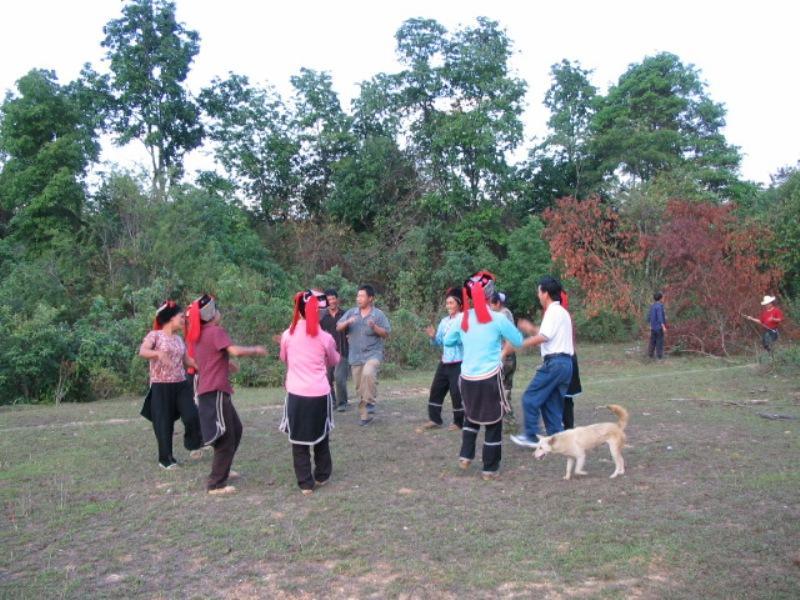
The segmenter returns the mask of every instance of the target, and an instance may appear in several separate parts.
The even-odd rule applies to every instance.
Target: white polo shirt
[[[544,314],[539,333],[548,339],[547,341],[541,344],[541,352],[542,356],[550,354],[562,353],[573,355],[574,353],[572,326],[571,318],[567,310],[562,307],[560,303],[554,301],[549,305]]]

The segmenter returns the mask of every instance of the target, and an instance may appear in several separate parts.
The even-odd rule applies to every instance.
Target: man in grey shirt
[[[375,291],[371,285],[363,285],[358,288],[356,299],[357,306],[347,311],[338,322],[336,327],[337,331],[346,332],[349,345],[348,357],[356,387],[356,392],[359,398],[359,409],[360,425],[368,425],[373,419],[370,415],[374,410],[377,393],[377,375],[384,358],[384,340],[389,336],[391,325],[385,314],[374,306]]]

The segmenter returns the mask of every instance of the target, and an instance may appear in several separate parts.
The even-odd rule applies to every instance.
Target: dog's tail
[[[629,419],[629,415],[626,409],[619,405],[615,404],[611,404],[606,407],[619,418],[618,426],[624,431]]]

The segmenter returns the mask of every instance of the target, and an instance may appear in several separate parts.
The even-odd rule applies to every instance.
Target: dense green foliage
[[[0,107],[0,379],[0,402],[84,399],[143,389],[147,365],[135,355],[157,303],[169,297],[185,303],[206,290],[219,296],[227,326],[237,341],[266,343],[289,323],[291,293],[304,286],[339,287],[345,307],[351,305],[357,283],[371,282],[395,323],[388,359],[397,366],[417,366],[434,357],[421,330],[442,308],[443,292],[479,268],[494,271],[517,316],[536,314],[535,284],[543,273],[586,273],[567,283],[581,336],[593,339],[621,339],[636,333],[652,289],[663,286],[670,267],[646,245],[663,231],[670,199],[718,206],[736,203],[735,219],[775,232],[753,246],[758,254],[748,264],[774,264],[784,275],[780,289],[752,291],[800,293],[800,181],[797,169],[783,168],[768,190],[738,178],[739,152],[724,139],[725,107],[709,98],[698,69],[665,52],[633,64],[605,94],[591,83],[592,71],[566,59],[553,66],[544,104],[550,112],[549,133],[516,164],[510,158],[524,149],[522,114],[527,84],[508,67],[514,46],[499,23],[483,18],[451,32],[432,19],[409,19],[396,32],[399,71],[377,74],[363,83],[350,108],[341,106],[330,74],[304,68],[290,78],[295,93],[285,99],[269,83],[257,84],[234,72],[212,81],[194,98],[184,83],[200,47],[199,34],[177,20],[174,4],[161,0],[130,0],[104,29],[105,71],[87,65],[79,80],[62,86],[52,71],[36,70],[22,76]],[[101,131],[113,133],[117,144],[143,142],[152,157],[149,174],[95,171]],[[237,377],[242,384],[276,383],[282,373],[275,354],[245,363]],[[185,154],[206,142],[219,168],[189,182],[182,178]],[[581,232],[574,216],[545,210],[559,206],[583,206],[599,226]],[[598,265],[581,271],[565,258],[592,254]],[[620,291],[602,281],[623,285],[626,303],[614,302]],[[566,195],[584,204],[556,203]]]

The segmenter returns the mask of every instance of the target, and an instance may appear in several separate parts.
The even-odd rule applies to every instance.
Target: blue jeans
[[[540,411],[544,421],[548,436],[563,430],[563,420],[564,398],[572,377],[572,360],[570,356],[557,355],[547,358],[537,370],[532,380],[522,395],[522,404],[526,437],[533,440],[538,434],[538,420]]]

